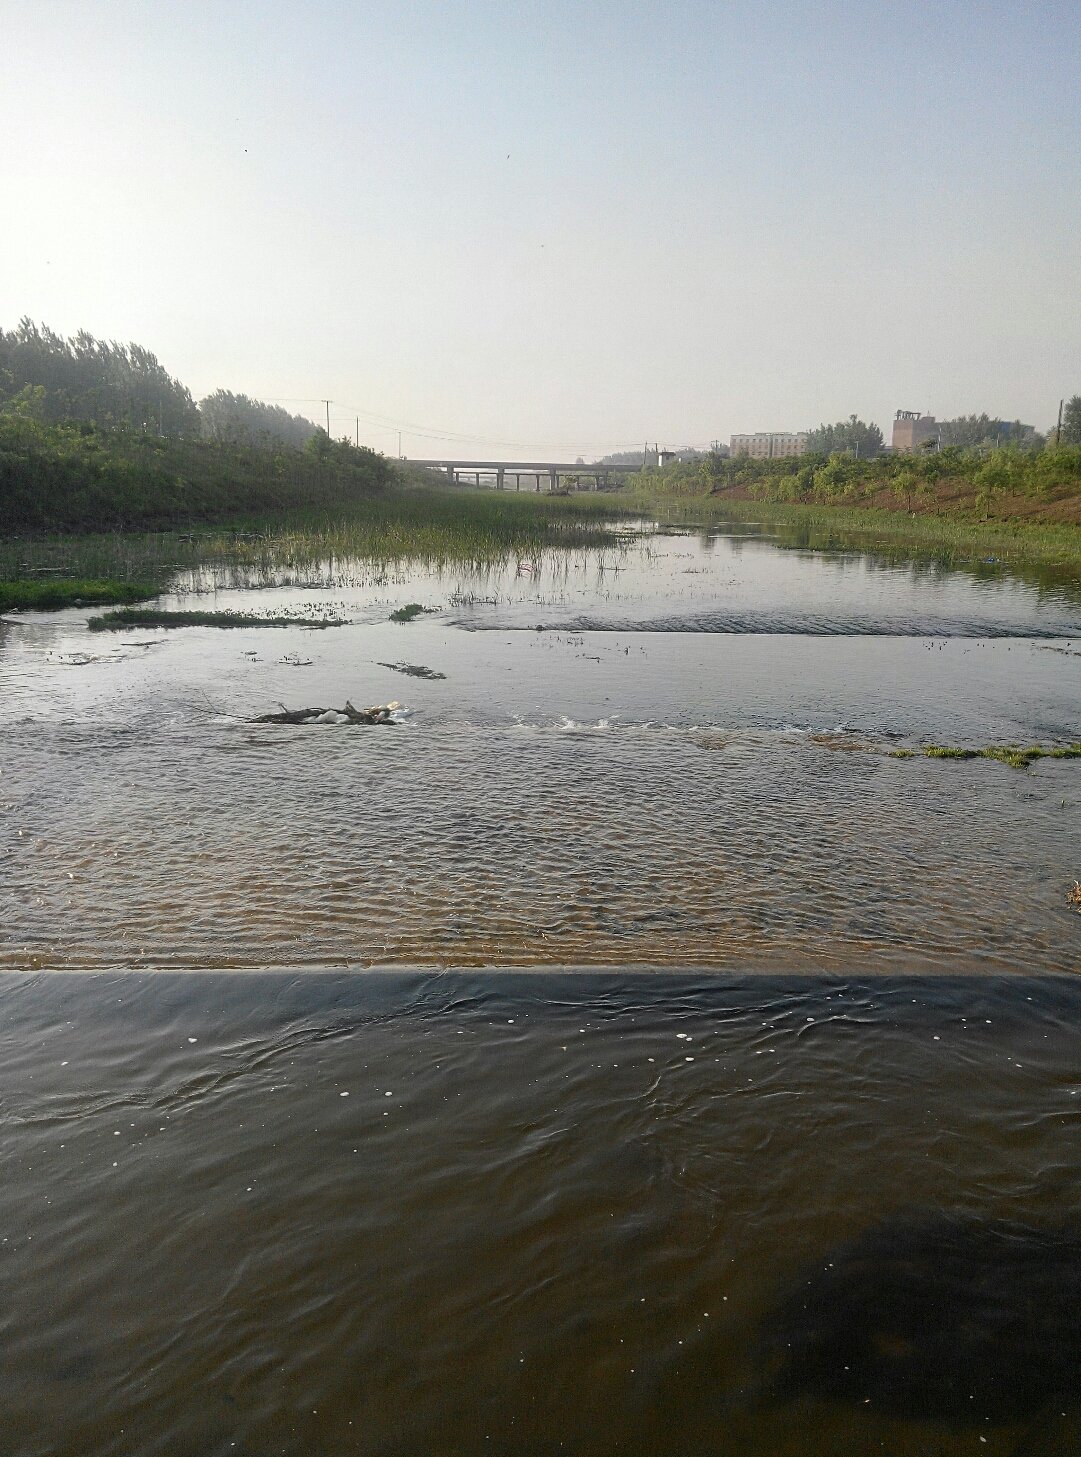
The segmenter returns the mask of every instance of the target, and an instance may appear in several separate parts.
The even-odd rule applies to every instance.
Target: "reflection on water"
[[[723,1457],[1077,1453],[1081,1451],[1078,1192],[1081,920],[1065,898],[1078,874],[1079,764],[895,759],[898,745],[1081,740],[1081,617],[1074,596],[1044,585],[780,550],[759,538],[654,536],[614,550],[474,570],[332,563],[302,586],[217,585],[198,605],[260,610],[329,605],[352,620],[338,631],[135,632],[90,637],[75,610],[0,627],[0,1383],[5,1451],[22,1457],[511,1454],[715,1453]],[[247,722],[274,707],[397,699],[413,712],[395,729],[283,728]],[[409,600],[439,611],[405,628],[386,619]]]
[[[792,542],[745,526],[696,534],[635,531],[614,548],[544,552],[535,558],[516,556],[485,563],[377,563],[348,559],[277,563],[271,557],[257,565],[210,563],[177,579],[183,595],[217,593],[223,605],[234,605],[235,594],[259,590],[261,603],[294,602],[297,590],[310,594],[307,603],[328,611],[346,610],[363,621],[384,620],[390,608],[414,599],[443,610],[454,626],[506,630],[543,626],[569,629],[721,632],[983,636],[1069,636],[1081,632],[1081,584],[1048,568],[1031,577],[1004,572],[1000,564],[975,564],[963,571],[932,562],[847,551],[792,550]]]
[[[1081,1330],[1077,1290],[1079,993],[1072,980],[501,975],[464,977],[53,977],[6,985],[0,1038],[3,1363],[6,1450],[24,1457],[143,1453],[413,1454],[423,1452],[722,1453],[722,1457],[1076,1451],[1081,1429],[1075,1378]]]

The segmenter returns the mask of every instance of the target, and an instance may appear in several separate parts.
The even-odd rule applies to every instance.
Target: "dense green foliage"
[[[965,492],[974,511],[986,510],[998,498],[1028,498],[1048,505],[1057,499],[1081,507],[1081,447],[1063,446],[1034,451],[1013,448],[968,452],[952,447],[933,452],[908,455],[882,455],[870,460],[841,454],[826,457],[818,453],[774,459],[729,458],[713,453],[702,462],[668,467],[664,472],[640,478],[640,486],[663,494],[690,495],[737,491],[756,499],[812,504],[856,505],[873,502],[885,494],[906,510],[932,509],[947,486]]]
[[[0,534],[31,531],[124,529],[208,522],[293,509],[346,509],[356,497],[385,488],[392,475],[383,457],[343,442],[332,442],[308,420],[250,398],[220,390],[196,407],[187,388],[171,377],[153,354],[142,347],[101,341],[82,331],[70,340],[26,318],[11,332],[0,331]]]
[[[1081,445],[1081,395],[1075,395],[1066,402],[1062,417],[1061,444]]]
[[[98,340],[83,330],[69,340],[25,317],[14,331],[0,331],[0,411],[49,425],[72,421],[91,423],[102,429],[116,427],[190,437],[199,435],[199,413],[187,388],[169,375],[153,353],[135,344],[126,345]]]
[[[0,414],[0,533],[165,527],[228,520],[286,510],[340,510],[388,485],[393,475],[387,461],[370,451],[336,441],[322,458],[306,448],[204,441],[180,436],[162,437],[124,429],[101,430],[87,423],[46,424],[20,414]]]
[[[1034,428],[1019,421],[1008,422],[985,414],[974,414],[940,422],[938,426],[938,441],[943,446],[952,446],[964,449],[976,447],[1033,446],[1043,443]]]
[[[291,414],[279,406],[270,404],[239,394],[221,389],[201,400],[198,406],[203,436],[207,439],[235,444],[270,444],[278,442],[300,448],[304,447],[315,432],[314,423],[302,416]]]
[[[831,424],[823,424],[807,433],[807,451],[827,455],[843,452],[851,452],[859,458],[867,459],[877,456],[883,445],[883,437],[879,426],[861,421],[853,413],[848,420]]]

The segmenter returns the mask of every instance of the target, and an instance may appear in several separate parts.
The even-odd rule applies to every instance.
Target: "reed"
[[[138,601],[167,590],[181,575],[210,570],[230,584],[255,587],[287,577],[301,580],[330,566],[331,575],[347,561],[361,560],[381,566],[407,561],[475,567],[501,564],[514,558],[535,560],[552,550],[610,547],[626,537],[616,520],[626,518],[626,508],[596,496],[556,497],[486,491],[402,488],[354,501],[338,512],[292,511],[244,520],[223,528],[188,531],[73,534],[0,539],[0,579],[11,594],[8,605],[17,605],[15,589],[25,596],[25,605],[67,605],[76,598],[93,603]],[[64,598],[47,603],[46,585]],[[87,594],[91,582],[100,589],[94,598]]]

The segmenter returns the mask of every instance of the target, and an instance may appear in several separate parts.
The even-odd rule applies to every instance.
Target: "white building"
[[[756,458],[774,458],[798,456],[806,452],[807,432],[781,433],[760,432],[753,434],[732,435],[730,449],[731,457],[748,456]]]

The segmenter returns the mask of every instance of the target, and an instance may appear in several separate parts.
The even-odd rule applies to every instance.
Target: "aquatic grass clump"
[[[391,612],[390,620],[397,623],[407,623],[412,621],[418,616],[435,612],[437,609],[425,607],[421,604],[413,602]]]
[[[90,618],[87,625],[91,631],[122,630],[131,627],[158,627],[170,629],[187,627],[244,628],[275,628],[298,627],[321,629],[346,625],[343,619],[327,618],[320,619],[295,616],[266,616],[236,612],[162,611],[151,609],[127,608]]]
[[[1081,913],[1081,882],[1075,882],[1074,886],[1071,890],[1067,892],[1067,902],[1073,906]]]
[[[0,581],[0,612],[16,609],[31,610],[58,610],[69,607],[89,606],[141,602],[158,595],[160,588],[152,584],[118,580],[81,578],[50,581]]]
[[[1041,759],[1070,759],[1081,758],[1081,742],[1068,745],[1047,747],[1039,745],[1020,746],[1016,745],[991,745],[980,748],[971,748],[930,744],[923,747],[923,754],[925,758],[965,760],[983,758],[1000,762],[1017,769],[1027,769],[1033,763]],[[891,752],[891,758],[914,757],[914,751],[897,750]]]

